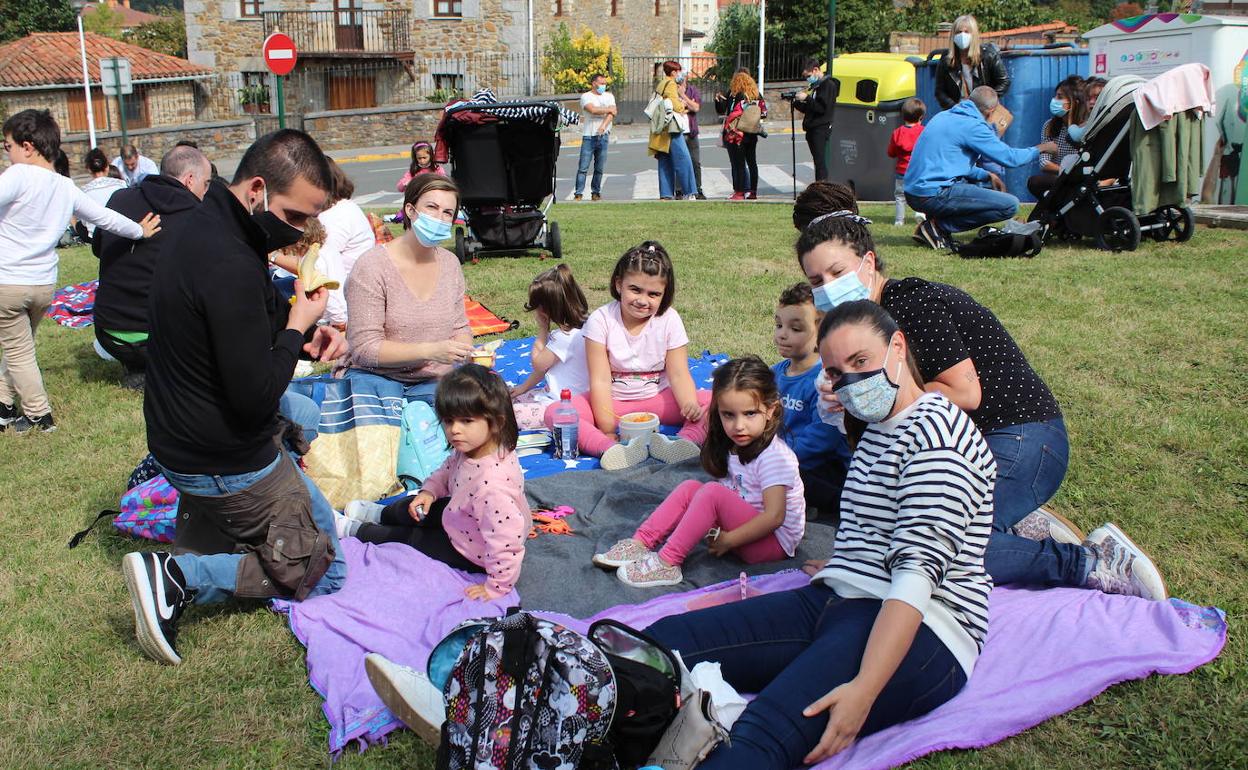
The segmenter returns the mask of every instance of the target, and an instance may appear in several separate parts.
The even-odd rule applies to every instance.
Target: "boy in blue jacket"
[[[834,524],[839,515],[839,501],[851,452],[844,435],[836,428],[823,422],[816,409],[818,394],[815,383],[821,368],[816,342],[820,315],[815,308],[810,284],[801,282],[782,291],[775,315],[774,341],[783,359],[773,369],[785,412],[783,439],[798,457],[800,473],[804,485],[809,519],[820,518],[822,523]]]

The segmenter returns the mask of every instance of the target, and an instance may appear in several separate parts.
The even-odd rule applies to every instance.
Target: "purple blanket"
[[[1113,684],[1154,674],[1183,674],[1217,657],[1226,639],[1224,613],[1176,600],[1164,604],[1076,589],[1029,590],[998,588],[992,592],[990,634],[969,685],[953,700],[925,717],[865,738],[818,768],[889,768],[941,749],[981,747],[992,744],[1084,703]],[[349,567],[349,580],[339,593],[301,603],[274,602],[276,610],[287,613],[292,631],[306,647],[311,685],[326,699],[322,708],[330,724],[330,751],[336,753],[354,739],[366,748],[400,725],[376,697],[363,670],[363,653],[375,650],[400,663],[423,669],[431,648],[460,620],[499,614],[519,600],[515,594],[487,604],[463,598],[469,578],[400,544],[366,545],[349,538],[342,545]],[[581,620],[550,611],[541,613],[583,631],[597,617],[612,617],[641,629],[662,617],[684,611],[690,598],[718,589],[713,587],[661,596],[640,605],[623,605]],[[803,586],[806,575],[793,571],[755,578],[750,584],[764,592]]]

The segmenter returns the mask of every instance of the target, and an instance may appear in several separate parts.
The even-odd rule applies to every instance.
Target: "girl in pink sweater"
[[[397,192],[404,193],[409,182],[418,175],[430,173],[441,175],[445,175],[441,166],[434,162],[434,154],[432,145],[424,141],[416,141],[411,148],[411,158],[409,168],[400,178],[396,185]],[[401,223],[405,221],[405,214],[401,208],[390,220],[396,223]]]
[[[435,410],[441,420],[446,437],[454,451],[444,464],[427,479],[418,493],[385,506],[367,501],[353,501],[337,519],[339,536],[354,536],[367,543],[402,542],[456,569],[486,574],[485,582],[467,587],[465,593],[470,599],[487,600],[501,597],[513,591],[519,575],[532,517],[523,491],[523,475],[515,451],[518,431],[506,384],[496,373],[473,363],[454,370],[440,381],[435,398]]]

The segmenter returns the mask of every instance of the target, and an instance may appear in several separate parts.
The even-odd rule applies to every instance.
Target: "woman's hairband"
[[[872,224],[872,220],[848,210],[839,210],[832,212],[823,214],[816,217],[809,222],[805,227],[809,228],[826,219],[835,218],[840,218],[847,219],[857,224],[865,226]]]

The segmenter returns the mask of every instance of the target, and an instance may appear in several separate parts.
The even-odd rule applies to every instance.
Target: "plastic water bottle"
[[[562,389],[560,396],[560,405],[554,410],[553,421],[553,428],[554,432],[553,441],[553,456],[557,459],[577,459],[579,455],[577,440],[578,436],[579,415],[571,402],[571,393],[569,389]]]

